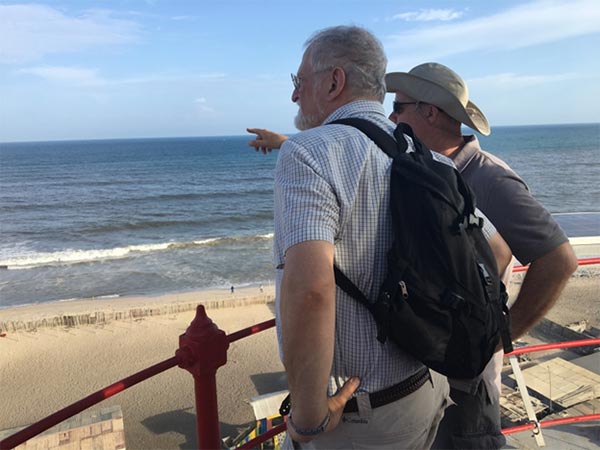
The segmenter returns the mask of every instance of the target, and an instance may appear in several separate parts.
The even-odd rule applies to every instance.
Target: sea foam
[[[239,244],[255,241],[267,241],[273,239],[273,233],[252,236],[232,237],[210,238],[188,242],[171,242],[125,246],[108,249],[90,249],[86,250],[76,249],[70,249],[54,252],[41,252],[28,254],[0,260],[0,267],[10,270],[29,269],[47,266],[79,264],[121,259],[130,257],[144,253],[184,249],[189,247]]]

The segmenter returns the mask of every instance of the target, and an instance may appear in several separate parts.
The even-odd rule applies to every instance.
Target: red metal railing
[[[226,362],[226,353],[230,343],[273,327],[275,323],[274,319],[257,324],[226,336],[207,316],[203,306],[199,305],[194,319],[184,334],[180,336],[179,348],[175,356],[145,369],[106,387],[60,410],[0,441],[0,450],[11,449],[88,408],[126,389],[167,370],[175,366],[179,366],[191,372],[194,378],[195,386],[198,444],[199,448],[220,448],[220,442],[216,396],[216,370]],[[264,441],[275,435],[270,433],[269,437],[262,437]]]
[[[541,421],[537,423],[528,423],[508,428],[502,429],[502,433],[506,435],[520,432],[528,430],[536,429],[538,426],[542,428],[572,423],[588,421],[600,420],[600,414],[590,414],[571,417]],[[504,355],[506,357],[549,350],[571,348],[596,345],[600,345],[600,337],[593,339],[588,339],[573,341],[529,346],[516,349],[512,352]]]
[[[587,265],[591,265],[600,264],[600,257],[592,257],[588,258],[582,258],[578,259],[578,266]],[[522,272],[527,271],[529,266],[518,265],[513,268],[513,273]]]
[[[538,352],[547,350],[560,349],[579,347],[595,345],[600,345],[600,338],[593,338],[591,339],[586,339],[574,341],[556,343],[535,345],[531,346],[523,347],[515,349],[511,352],[504,355],[505,357],[512,356],[520,355],[521,354]]]
[[[0,450],[11,449],[65,420],[94,405],[140,382],[152,377],[177,365],[189,371],[194,376],[195,386],[198,444],[199,448],[219,449],[221,445],[219,432],[216,390],[216,370],[226,363],[227,350],[230,343],[273,327],[275,323],[274,319],[257,324],[226,336],[208,317],[203,306],[199,305],[194,319],[184,334],[180,336],[178,349],[175,356],[143,370],[90,395],[0,441]],[[574,342],[549,344],[520,348],[505,356],[554,349],[600,344],[600,339],[588,339]],[[600,420],[600,413],[540,422],[540,427],[548,427],[562,424],[594,420]],[[254,447],[286,429],[287,424],[283,423],[240,447],[245,450]],[[537,424],[530,423],[502,430],[505,435],[536,428]],[[578,260],[580,265],[600,264],[600,258],[586,258]],[[518,272],[526,271],[528,267],[519,266],[513,271]]]
[[[267,329],[271,328],[275,326],[275,318],[255,325],[231,334],[227,336],[229,343],[234,342],[243,338]]]
[[[587,415],[583,415],[543,421],[539,421],[539,427],[544,428],[573,423],[592,421],[600,420],[600,414],[591,414]],[[537,428],[537,424],[533,423],[528,423],[526,424],[520,425],[504,429],[502,429],[502,434],[507,435],[534,429]]]
[[[178,364],[178,357],[175,356],[132,375],[106,387],[68,406],[25,428],[1,441],[0,442],[0,449],[5,450],[11,449],[67,419],[96,404],[138,383],[154,376]]]

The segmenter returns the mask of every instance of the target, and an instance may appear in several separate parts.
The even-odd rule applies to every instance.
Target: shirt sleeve
[[[488,197],[486,213],[521,264],[528,264],[549,252],[568,240],[564,232],[552,217],[550,213],[535,199],[522,180],[514,176],[503,175],[488,181],[488,186],[494,186],[487,193]]]
[[[497,230],[492,223],[479,208],[476,208],[475,213],[475,215],[483,219],[483,224],[482,231],[487,241],[489,241],[493,235],[497,233]]]
[[[332,186],[323,176],[324,172],[308,151],[295,142],[288,141],[284,145],[279,155],[275,172],[274,198],[275,232],[281,244],[283,253],[292,246],[305,241],[314,240],[321,240],[333,243],[339,227],[339,206],[336,195]]]

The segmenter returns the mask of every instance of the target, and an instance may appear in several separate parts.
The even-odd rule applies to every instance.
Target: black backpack
[[[384,343],[388,337],[397,345],[435,371],[452,378],[473,378],[481,373],[492,356],[501,337],[505,352],[512,352],[506,290],[498,275],[495,258],[481,230],[483,221],[475,215],[474,195],[455,168],[435,160],[429,150],[415,138],[409,126],[401,123],[394,132],[394,138],[372,122],[362,119],[350,118],[338,120],[332,123],[354,126],[367,135],[393,160],[390,179],[390,201],[394,238],[388,254],[388,267],[386,277],[374,302],[370,301],[338,268],[334,267],[336,284],[351,296],[365,305],[374,316],[378,329],[377,339]],[[408,147],[404,133],[413,139],[415,152],[406,152]]]

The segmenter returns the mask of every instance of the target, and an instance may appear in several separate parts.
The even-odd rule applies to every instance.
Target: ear
[[[331,101],[335,99],[344,91],[345,85],[345,80],[346,76],[344,70],[340,67],[335,67],[330,77],[330,83],[328,87],[327,100]]]
[[[436,121],[439,114],[440,114],[440,111],[436,106],[428,104],[427,105],[425,117],[427,121],[431,124],[432,124]]]

